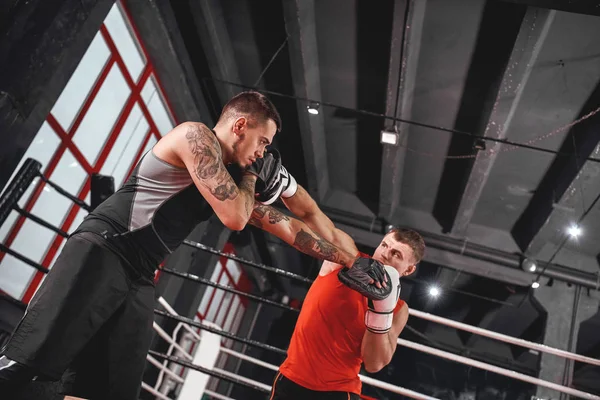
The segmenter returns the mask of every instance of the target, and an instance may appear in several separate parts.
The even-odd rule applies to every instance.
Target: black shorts
[[[271,394],[269,400],[303,400],[307,399],[314,400],[360,400],[360,395],[351,392],[331,391],[326,392],[322,391],[314,391],[297,384],[279,372],[278,372],[273,383]]]
[[[89,399],[138,399],[146,356],[151,343],[155,289],[152,281],[125,268],[124,263],[117,255],[103,246],[103,239],[92,233],[82,232],[69,238],[55,264],[32,299],[25,314],[4,350],[4,355],[35,370],[42,379],[61,380],[64,394]]]

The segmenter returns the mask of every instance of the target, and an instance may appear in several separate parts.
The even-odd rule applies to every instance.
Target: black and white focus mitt
[[[343,284],[360,293],[369,299],[374,300],[382,300],[388,297],[392,291],[392,287],[390,278],[382,263],[371,258],[360,255],[353,264],[351,268],[344,267],[338,273],[338,278]],[[378,281],[382,287],[378,288],[376,285]]]

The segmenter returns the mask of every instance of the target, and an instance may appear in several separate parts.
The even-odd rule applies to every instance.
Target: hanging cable
[[[508,151],[518,148],[522,148],[559,156],[573,156],[573,153],[565,153],[554,150],[538,147],[531,144],[548,138],[566,130],[595,115],[600,112],[600,106],[594,110],[569,124],[565,125],[545,134],[534,138],[524,143],[515,142],[505,139],[501,139],[489,137],[465,131],[414,121],[366,110],[347,107],[342,106],[328,102],[318,101],[298,96],[285,94],[273,91],[245,85],[213,77],[203,77],[202,80],[206,80],[218,82],[271,95],[309,103],[318,103],[322,106],[330,107],[354,113],[387,119],[412,125],[445,132],[477,138],[478,139],[510,146],[501,152]],[[425,155],[436,156],[447,158],[475,158],[477,154],[460,155],[452,156],[438,155],[427,153],[421,153]],[[585,161],[600,163],[600,158],[590,157],[586,157]],[[479,154],[486,153],[493,153],[493,150],[483,150],[478,152]],[[420,152],[408,148],[406,149],[419,154]]]

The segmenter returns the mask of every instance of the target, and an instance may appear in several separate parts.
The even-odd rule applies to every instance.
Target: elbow
[[[382,369],[388,364],[381,361],[377,361],[367,362],[365,360],[364,366],[366,371],[371,374],[376,373],[382,370]]]
[[[221,218],[221,222],[229,229],[233,231],[240,231],[244,229],[247,223],[247,220],[246,220],[240,216],[233,216],[229,217]]]
[[[392,354],[382,354],[375,357],[367,358],[369,357],[363,359],[364,366],[366,371],[370,373],[376,373],[380,371],[384,368],[390,363],[393,356],[393,352]]]

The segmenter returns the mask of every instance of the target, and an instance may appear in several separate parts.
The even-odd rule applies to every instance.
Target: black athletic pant
[[[354,393],[335,391],[325,392],[311,390],[299,385],[287,378],[282,373],[278,372],[274,381],[272,390],[270,400],[360,400],[360,396],[358,394]]]
[[[85,231],[69,238],[55,264],[32,299],[23,317],[4,350],[2,355],[19,363],[0,370],[0,388],[11,386],[20,377],[27,376],[23,368],[29,369],[30,375],[45,380],[61,380],[64,394],[89,399],[138,399],[146,356],[151,343],[155,289],[151,279],[134,272],[120,257],[106,247],[101,237]]]

